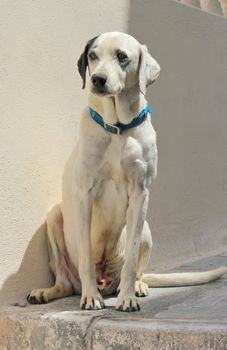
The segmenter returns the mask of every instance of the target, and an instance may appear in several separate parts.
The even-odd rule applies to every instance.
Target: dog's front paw
[[[90,310],[98,310],[103,309],[105,308],[105,304],[100,294],[98,293],[93,293],[95,294],[91,295],[85,294],[87,295],[82,295],[81,299],[80,304],[81,309]]]
[[[139,311],[140,310],[140,306],[135,296],[130,294],[128,295],[121,292],[120,292],[117,299],[117,303],[115,309],[120,311],[129,312]]]

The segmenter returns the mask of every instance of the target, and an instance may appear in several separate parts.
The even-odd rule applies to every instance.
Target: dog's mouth
[[[99,89],[95,87],[92,87],[91,92],[95,95],[101,97],[110,96],[108,97],[115,96],[118,94],[118,92],[114,92],[109,90],[105,88],[106,89]]]
[[[101,97],[110,96],[108,97],[119,95],[123,90],[120,86],[116,91],[108,88],[108,87],[104,86],[106,87],[99,88],[93,85],[91,87],[91,93],[97,96]]]
[[[91,91],[94,95],[103,96],[108,96],[112,94],[107,90],[109,89],[104,88],[100,88],[102,89],[93,86],[91,90]]]

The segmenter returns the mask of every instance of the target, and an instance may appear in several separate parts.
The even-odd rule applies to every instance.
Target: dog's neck
[[[89,107],[93,108],[98,113],[102,116],[105,122],[109,124],[115,124],[119,122],[125,124],[129,124],[134,118],[138,116],[141,111],[146,107],[146,101],[144,95],[143,96],[137,86],[126,90],[115,96],[111,96],[101,97],[90,93],[89,100]]]

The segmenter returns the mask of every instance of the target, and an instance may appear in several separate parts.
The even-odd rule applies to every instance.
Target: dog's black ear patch
[[[84,90],[86,83],[86,72],[88,65],[88,52],[89,50],[92,46],[94,42],[94,41],[99,37],[97,36],[88,41],[85,47],[84,51],[81,55],[77,63],[79,74],[81,75],[83,82],[82,90],[83,88]]]

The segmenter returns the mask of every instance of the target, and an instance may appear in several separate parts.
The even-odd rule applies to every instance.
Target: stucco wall
[[[88,39],[104,31],[119,30],[128,31],[148,46],[154,56],[161,64],[162,72],[158,81],[149,89],[148,98],[157,112],[153,120],[158,133],[159,162],[158,177],[151,191],[151,203],[149,213],[149,221],[153,231],[154,247],[150,268],[161,269],[227,249],[227,155],[227,117],[227,70],[226,66],[227,48],[227,20],[169,0],[74,1],[56,1],[46,0],[38,1],[22,0],[0,2],[1,29],[0,34],[0,87],[1,91],[0,118],[0,285],[0,301],[19,300],[32,288],[48,286],[50,277],[48,269],[43,223],[47,211],[61,196],[61,177],[65,161],[72,147],[82,107],[86,100],[86,92],[81,90],[81,82],[76,70],[77,59]]]
[[[227,249],[227,92],[227,19],[204,12],[199,9],[182,4],[177,1],[163,0],[142,0],[143,7],[140,1],[132,0],[131,5],[129,27],[130,32],[141,41],[148,44],[150,50],[160,63],[162,69],[159,80],[149,90],[148,99],[154,107],[156,111],[153,121],[156,129],[159,153],[158,175],[151,192],[149,219],[153,234],[154,248],[149,268],[163,269],[194,259],[198,259]]]
[[[88,39],[104,31],[121,30],[126,32],[128,20],[128,0],[115,1],[89,0],[81,1],[69,0],[65,1],[45,0],[34,1],[28,0],[18,1],[0,1],[1,28],[0,35],[0,89],[1,93],[0,114],[0,289],[0,300],[22,296],[33,287],[47,286],[49,279],[49,273],[47,267],[47,257],[42,224],[48,209],[61,197],[61,179],[64,163],[72,148],[81,109],[86,100],[86,92],[81,90],[81,81],[77,71],[77,60]]]

